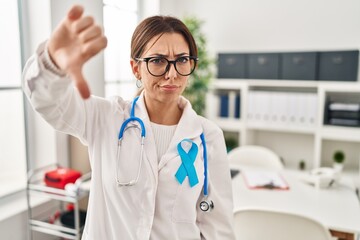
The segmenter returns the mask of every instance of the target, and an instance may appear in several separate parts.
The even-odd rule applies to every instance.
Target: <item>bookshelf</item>
[[[344,151],[346,156],[344,171],[353,172],[359,172],[360,156],[360,127],[324,125],[324,116],[328,97],[345,101],[350,100],[360,103],[360,82],[313,81],[248,79],[214,79],[207,97],[207,117],[212,120],[223,129],[225,136],[237,137],[238,145],[260,145],[270,148],[280,155],[284,162],[286,168],[297,169],[300,160],[305,160],[307,170],[318,167],[330,167],[332,163],[332,153],[339,149]],[[228,116],[221,116],[220,111],[222,104],[219,95],[225,92],[229,92]],[[240,117],[236,118],[234,112],[233,95],[240,95],[240,102],[239,107]],[[260,119],[255,119],[256,111],[264,115]],[[254,103],[254,94],[263,99]],[[301,114],[310,119],[301,118]],[[282,118],[281,114],[286,114]]]

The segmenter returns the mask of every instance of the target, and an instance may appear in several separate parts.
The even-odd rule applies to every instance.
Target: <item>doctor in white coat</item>
[[[57,130],[76,136],[88,147],[92,172],[92,179],[87,216],[82,240],[149,239],[216,239],[220,240],[235,239],[232,226],[233,218],[233,209],[231,183],[225,145],[222,131],[210,121],[196,114],[188,100],[181,96],[187,84],[188,76],[195,70],[197,59],[197,49],[193,38],[184,24],[176,18],[160,16],[149,17],[138,25],[132,37],[130,62],[138,86],[142,85],[143,90],[137,100],[124,101],[120,96],[109,100],[91,95],[81,71],[85,62],[106,47],[107,41],[102,32],[100,27],[95,24],[92,17],[83,16],[83,7],[74,5],[53,33],[48,41],[40,45],[36,53],[28,61],[23,72],[23,88],[34,109],[50,124]],[[203,211],[200,206],[203,201],[210,203],[210,211]],[[137,120],[129,122],[122,133],[121,127],[128,118],[134,116]],[[145,136],[141,146],[142,132]],[[141,122],[145,128],[141,131]]]

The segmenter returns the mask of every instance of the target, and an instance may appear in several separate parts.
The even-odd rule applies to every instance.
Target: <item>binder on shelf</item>
[[[235,116],[236,101],[237,91],[230,91],[228,92],[229,100],[229,118],[234,118]]]
[[[317,103],[318,101],[318,97],[316,93],[308,93],[306,99],[306,107],[307,111],[306,118],[306,124],[309,125],[313,126],[316,124],[317,118],[318,107]]]
[[[292,124],[296,124],[297,111],[296,108],[297,104],[297,100],[295,95],[291,93],[291,94],[289,93],[287,98],[287,105],[288,121],[289,119],[288,123],[292,125]]]
[[[226,93],[224,93],[219,95],[220,99],[220,103],[219,116],[222,117],[229,117],[229,95]]]
[[[288,190],[289,186],[285,180],[278,172],[262,170],[245,170],[241,172],[245,182],[245,183],[249,189],[269,189]]]
[[[351,126],[356,127],[360,126],[360,120],[358,119],[343,119],[335,118],[331,118],[330,117],[329,122],[332,125],[347,126]]]
[[[307,125],[308,111],[306,103],[307,103],[307,99],[308,93],[293,93],[295,96],[295,104],[297,104],[293,107],[295,107],[296,114],[295,121],[298,126],[303,126]]]
[[[266,91],[259,91],[259,96],[258,101],[259,99],[260,114],[260,122],[263,124],[267,124],[271,122],[272,115],[271,102],[271,98],[272,92]]]
[[[240,116],[241,108],[241,103],[240,105],[241,101],[240,94],[236,94],[235,99],[235,110],[234,117],[238,119],[242,116]]]
[[[266,93],[263,91],[250,91],[249,93],[248,114],[248,122],[249,126],[255,126],[263,124],[265,122],[264,120],[268,114],[268,109]]]
[[[360,103],[347,103],[333,102],[329,104],[329,110],[334,111],[351,111],[355,112],[360,111]]]
[[[250,123],[254,120],[255,116],[255,110],[254,112],[255,105],[254,100],[255,98],[254,93],[255,92],[251,91],[248,93],[248,97],[247,114],[247,119],[249,122]]]
[[[334,118],[347,119],[360,119],[360,111],[330,111],[329,116],[330,114],[330,118]]]
[[[287,99],[288,93],[284,92],[276,92],[276,94],[273,94],[272,99],[272,104],[275,106],[273,107],[274,115],[277,117],[275,118],[274,119],[276,124],[287,124],[289,119],[288,120],[287,105]]]
[[[360,126],[360,103],[356,103],[336,102],[328,101],[326,105],[324,116],[324,122],[325,124],[341,126],[358,127]]]

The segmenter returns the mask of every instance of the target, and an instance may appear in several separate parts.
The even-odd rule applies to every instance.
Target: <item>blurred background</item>
[[[344,170],[357,184],[360,180],[359,170],[360,154],[360,112],[357,107],[360,103],[360,95],[358,51],[360,46],[360,0],[306,0],[298,1],[276,0],[225,0],[221,1],[209,0],[75,0],[2,0],[0,11],[0,72],[2,76],[0,83],[0,239],[27,240],[27,228],[26,179],[28,171],[52,163],[56,163],[73,168],[85,173],[90,171],[87,150],[78,140],[54,131],[29,106],[21,91],[21,73],[26,60],[35,52],[38,45],[46,40],[70,7],[75,3],[83,5],[87,14],[92,15],[103,28],[108,39],[108,48],[85,65],[84,73],[93,94],[106,97],[120,95],[126,99],[132,99],[137,89],[129,64],[131,35],[137,24],[146,17],[157,14],[177,16],[191,26],[196,23],[193,34],[200,34],[197,39],[205,54],[202,60],[207,62],[194,82],[203,76],[209,79],[204,83],[205,94],[202,99],[205,105],[203,115],[216,122],[224,131],[228,150],[245,145],[259,145],[271,149],[280,156],[286,168],[299,169],[301,164],[308,170],[315,168],[332,166],[335,151],[341,151],[345,154]],[[48,201],[40,201],[34,204],[34,211],[45,212],[54,206]],[[294,58],[293,53],[304,65],[289,66]],[[330,59],[349,61],[339,67]],[[36,239],[52,239],[48,235],[38,234]],[[352,112],[348,109],[355,109],[353,113],[342,115],[343,110]],[[86,199],[81,205],[86,209]],[[336,73],[330,71],[337,67]]]

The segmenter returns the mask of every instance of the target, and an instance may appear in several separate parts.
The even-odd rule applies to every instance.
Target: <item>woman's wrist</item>
[[[48,51],[48,47],[46,44],[44,50],[40,56],[40,58],[46,69],[50,71],[55,74],[63,77],[66,76],[66,72],[62,70],[58,67],[56,65],[51,58],[49,53]]]

